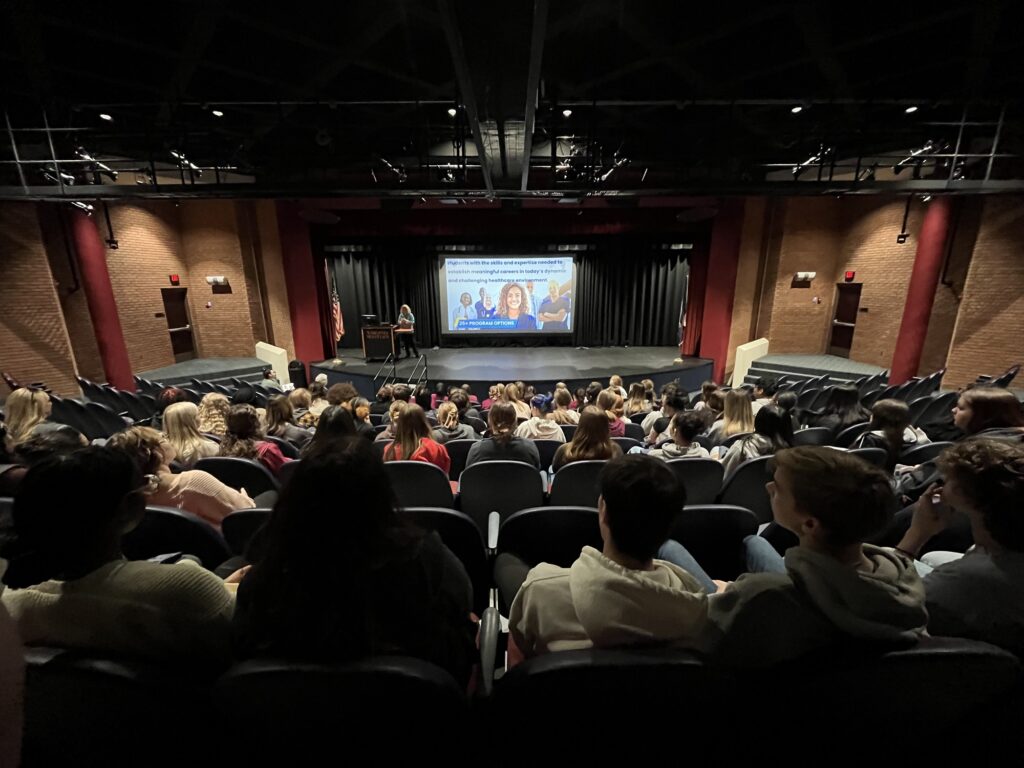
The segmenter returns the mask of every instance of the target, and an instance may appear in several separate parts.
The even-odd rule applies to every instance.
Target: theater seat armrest
[[[500,525],[500,517],[499,513],[495,511],[491,511],[488,516],[488,525],[487,546],[490,551],[496,550],[498,542],[498,532]]]
[[[481,692],[483,696],[490,696],[493,688],[498,644],[501,633],[501,620],[497,608],[490,606],[485,610],[480,623],[479,643],[480,657]]]

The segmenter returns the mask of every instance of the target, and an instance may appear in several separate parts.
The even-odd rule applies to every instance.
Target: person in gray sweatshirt
[[[703,648],[720,662],[745,667],[768,666],[835,645],[861,642],[878,647],[910,647],[924,634],[928,619],[923,585],[912,559],[895,550],[864,544],[864,540],[885,526],[897,505],[886,474],[854,455],[824,447],[799,447],[779,451],[769,464],[774,477],[767,485],[775,521],[798,536],[799,545],[791,548],[781,558],[762,537],[750,536],[746,541],[749,571],[730,584],[719,583],[719,590],[708,600],[708,624],[703,639]]]

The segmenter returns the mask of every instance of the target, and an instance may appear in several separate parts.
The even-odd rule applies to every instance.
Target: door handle
[[[173,332],[190,331],[191,329],[190,323],[184,326],[176,328],[168,328],[169,332]]]
[[[834,326],[835,325],[846,327],[855,327],[855,323],[844,322],[836,320],[832,320]]]

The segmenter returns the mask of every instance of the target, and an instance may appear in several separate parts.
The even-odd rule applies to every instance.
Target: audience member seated
[[[941,486],[933,486],[916,502],[912,525],[897,548],[915,557],[926,542],[948,525],[953,509],[968,516],[975,544],[967,553],[929,552],[918,567],[924,574],[930,634],[958,636],[991,642],[1024,657],[1024,445],[996,439],[972,439],[948,448],[937,461],[945,480],[938,504],[934,498]]]
[[[473,662],[475,627],[471,620],[472,588],[463,566],[441,542],[436,533],[426,534],[408,526],[395,512],[391,486],[383,468],[364,440],[352,439],[343,450],[304,459],[269,518],[266,554],[251,567],[239,586],[232,634],[237,657],[271,656],[320,663],[342,663],[374,655],[407,655],[425,659],[449,671],[460,683],[467,683]],[[346,506],[337,489],[359,489]]]
[[[649,455],[666,461],[679,458],[709,458],[709,451],[693,440],[704,431],[705,427],[704,421],[700,414],[695,411],[679,411],[673,416],[669,431],[672,436],[672,441],[663,443],[660,447],[650,450]],[[641,451],[635,447],[632,451]]]
[[[953,411],[954,424],[967,436],[1001,438],[1024,440],[1024,414],[1021,404],[1010,390],[991,387],[976,387],[962,392]]]
[[[261,506],[243,491],[236,491],[205,471],[197,470],[187,470],[177,474],[171,472],[169,464],[177,458],[174,448],[160,432],[148,427],[132,427],[113,436],[107,445],[127,451],[135,458],[143,473],[155,475],[158,481],[147,497],[147,504],[178,508],[200,517],[219,529],[222,519],[233,511]]]
[[[643,384],[639,382],[633,382],[629,388],[629,394],[624,404],[624,415],[631,418],[633,415],[650,413],[652,409],[652,404],[647,398],[647,394]]]
[[[586,395],[586,388],[578,387],[573,394],[573,399],[570,404],[569,408],[576,412],[580,412],[585,403]]]
[[[139,523],[157,479],[144,477],[128,453],[106,447],[88,447],[64,457],[51,457],[33,468],[25,478],[15,502],[14,517],[17,537],[2,554],[11,561],[3,578],[7,588],[1,596],[26,644],[88,649],[169,661],[185,661],[220,665],[227,661],[234,600],[221,579],[188,559],[172,565],[125,561],[119,540]],[[151,428],[136,428],[155,434]]]
[[[8,439],[13,447],[33,437],[50,432],[60,431],[78,434],[72,427],[65,425],[47,421],[52,411],[52,404],[49,396],[45,391],[20,388],[13,391],[4,403],[5,421]]]
[[[729,448],[723,459],[723,471],[727,477],[744,462],[757,457],[771,455],[778,451],[792,446],[793,435],[790,420],[780,408],[767,403],[760,408],[754,418],[754,433],[738,440]]]
[[[289,441],[301,450],[312,438],[312,434],[309,430],[299,427],[294,423],[292,406],[289,396],[277,395],[269,399],[266,411],[267,434]]]
[[[299,387],[292,390],[287,396],[292,407],[293,413],[292,417],[297,423],[299,419],[307,413],[312,402],[311,394],[308,389]]]
[[[670,427],[673,418],[678,414],[686,411],[689,405],[687,397],[680,391],[673,389],[663,400],[660,411],[663,415],[652,421],[646,440],[649,446],[658,447],[662,442],[671,441]]]
[[[331,453],[343,449],[351,439],[357,436],[356,429],[351,414],[344,408],[340,406],[330,406],[320,415],[319,425],[311,440],[302,450],[300,455],[302,460],[318,455]]]
[[[384,417],[385,429],[376,434],[375,441],[379,442],[383,441],[390,442],[394,440],[397,426],[397,419],[399,412],[408,404],[404,401],[398,400],[393,400],[388,412]]]
[[[705,380],[701,386],[701,394],[698,396],[693,404],[693,410],[700,411],[708,408],[708,399],[713,393],[717,392],[719,387],[717,383],[711,380]]]
[[[565,435],[559,424],[547,417],[553,397],[541,394],[535,396],[531,401],[531,418],[519,425],[514,433],[516,437],[538,440],[554,440],[560,442],[565,442]]]
[[[325,383],[318,381],[314,381],[310,388],[310,396],[311,400],[306,413],[297,422],[300,427],[311,429],[315,429],[319,418],[323,412],[330,404],[327,399],[327,388]]]
[[[869,421],[871,413],[860,404],[860,396],[858,388],[852,385],[836,385],[829,394],[825,407],[819,416],[811,419],[812,425],[816,427],[823,427],[831,429],[834,436],[852,425]]]
[[[572,396],[566,388],[555,389],[553,396],[553,410],[548,414],[548,418],[559,425],[574,425],[578,424],[580,415],[577,411],[571,410]]]
[[[592,381],[587,387],[585,391],[585,395],[583,403],[578,408],[581,412],[584,405],[596,405],[598,397],[603,388],[600,382]]]
[[[457,410],[459,423],[470,426],[474,431],[479,430],[482,432],[486,429],[485,423],[480,419],[480,413],[477,409],[470,407],[470,397],[465,390],[460,388],[453,390],[450,394],[448,402],[456,406]]]
[[[359,435],[371,442],[375,440],[377,434],[374,426],[370,419],[370,404],[368,400],[360,396],[358,396],[349,401],[351,412],[356,430]]]
[[[646,436],[650,433],[653,427],[654,422],[666,415],[663,411],[664,404],[669,396],[676,393],[679,388],[676,382],[670,382],[662,386],[660,400],[653,406],[653,410],[647,414],[641,424],[643,430]]]
[[[796,535],[800,543],[781,557],[764,538],[753,536],[746,538],[749,572],[709,597],[709,629],[703,646],[722,661],[742,666],[767,666],[834,645],[858,643],[870,648],[887,649],[910,646],[924,633],[927,616],[924,604],[924,587],[911,558],[893,550],[862,543],[886,525],[896,505],[887,474],[848,452],[814,446],[782,450],[774,456],[774,479],[767,485],[775,521]],[[708,575],[697,573],[703,583]]]
[[[798,393],[791,391],[776,393],[772,402],[784,412],[790,423],[793,432],[797,431],[801,428],[800,411],[798,407]]]
[[[541,470],[539,452],[533,441],[515,436],[517,421],[515,408],[511,403],[498,401],[492,406],[488,415],[488,435],[470,448],[466,463],[467,468],[478,462],[500,460],[517,461],[530,464],[536,468]]]
[[[386,384],[378,390],[375,400],[371,406],[371,414],[382,414],[387,413],[392,400],[392,385]]]
[[[609,421],[609,434],[613,437],[624,437],[626,422],[623,409],[623,398],[612,389],[605,389],[597,397],[597,407],[604,411]]]
[[[900,455],[905,451],[922,444],[930,442],[924,432],[910,425],[910,409],[905,402],[893,399],[883,399],[874,403],[871,409],[870,431],[863,434],[854,444],[853,448],[876,447],[884,449],[887,453],[886,468],[892,473],[895,469]]]
[[[163,416],[164,433],[168,441],[174,448],[178,463],[190,469],[201,458],[217,456],[220,450],[218,443],[203,437],[198,427],[198,407],[192,402],[180,402],[173,404],[166,409]]]
[[[734,435],[752,432],[754,427],[751,401],[744,390],[729,390],[724,397],[724,411],[721,419],[714,422],[708,432],[708,436],[714,443],[719,444],[728,438]]]
[[[393,386],[392,391],[393,401],[392,406],[396,403],[409,403],[412,396],[412,389],[407,384],[399,383]],[[389,424],[396,414],[396,409],[393,407],[389,407],[388,411],[384,415],[383,422]]]
[[[250,405],[232,405],[227,422],[227,432],[221,444],[220,456],[250,459],[262,464],[275,476],[282,466],[289,461],[283,454],[277,445],[264,439],[260,418],[257,409]]]
[[[586,411],[581,415],[579,423],[571,441],[557,449],[552,462],[552,469],[556,472],[564,466],[576,461],[593,460],[611,460],[622,456],[622,448],[610,439],[607,416],[602,411],[596,409],[592,411]]]
[[[231,407],[228,397],[221,393],[214,392],[205,394],[199,403],[197,415],[199,432],[203,434],[211,434],[222,438],[226,434],[227,426],[227,417]]]
[[[569,569],[543,563],[530,570],[510,609],[509,630],[517,648],[528,657],[555,651],[664,643],[687,647],[695,646],[705,629],[707,618],[707,598],[699,582],[682,568],[654,557],[667,538],[673,514],[685,503],[685,491],[665,464],[644,456],[627,456],[608,463],[601,472],[598,511],[603,551],[584,546],[579,558]]]
[[[504,394],[504,402],[512,406],[515,412],[517,419],[528,419],[531,414],[530,406],[525,402],[522,401],[523,391],[516,383],[510,383],[505,387]]]
[[[430,463],[438,467],[447,475],[450,469],[451,462],[446,448],[431,438],[431,428],[422,409],[418,404],[405,404],[398,414],[394,440],[385,449],[383,457],[384,462],[408,460]]]
[[[358,396],[358,392],[351,382],[341,382],[331,386],[327,392],[326,398],[329,405],[346,405],[354,398]]]
[[[158,430],[162,428],[162,419],[164,411],[171,405],[176,403],[188,401],[188,396],[181,388],[173,387],[166,387],[160,391],[156,397],[156,411],[150,419],[150,425]]]
[[[503,398],[504,392],[504,386],[502,383],[498,383],[489,387],[488,396],[483,402],[481,406],[483,410],[489,410],[493,405],[496,402]]]
[[[617,375],[612,375],[609,379],[608,389],[612,390],[615,394],[619,395],[623,400],[629,395],[623,385],[623,380],[621,376]]]
[[[262,373],[262,379],[259,384],[265,388],[271,390],[281,391],[282,387],[277,374],[272,368],[265,368]]]
[[[778,383],[775,378],[767,377],[758,377],[754,384],[752,393],[753,395],[752,410],[755,416],[761,408],[772,403],[778,387]]]
[[[433,396],[429,389],[426,385],[422,384],[414,388],[412,396],[411,402],[419,406],[427,418],[436,417],[432,406]]]
[[[452,440],[463,439],[476,440],[480,438],[471,426],[459,422],[459,410],[454,402],[449,401],[441,403],[437,410],[437,418],[438,426],[432,430],[432,438],[438,443],[442,445]]]

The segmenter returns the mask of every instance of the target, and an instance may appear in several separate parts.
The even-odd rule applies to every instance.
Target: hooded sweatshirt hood
[[[686,571],[668,562],[655,559],[653,571],[628,570],[592,547],[584,547],[580,556],[569,570],[569,585],[577,619],[595,647],[603,647],[654,642],[677,641],[690,645],[695,643],[707,620],[707,597],[698,581]]]
[[[710,455],[706,448],[695,442],[685,447],[679,445],[674,442],[667,442],[659,448],[650,451],[650,455],[667,460],[678,458],[708,458]]]
[[[803,547],[793,547],[786,552],[785,565],[794,586],[843,633],[858,638],[885,641],[913,641],[924,631],[928,618],[924,605],[924,586],[912,561],[891,550],[864,544],[862,553],[871,564],[871,569],[853,569],[828,556]]]
[[[516,436],[531,439],[538,439],[555,440],[561,442],[565,442],[565,437],[560,425],[552,420],[538,417],[532,417],[518,427],[515,433]]]

